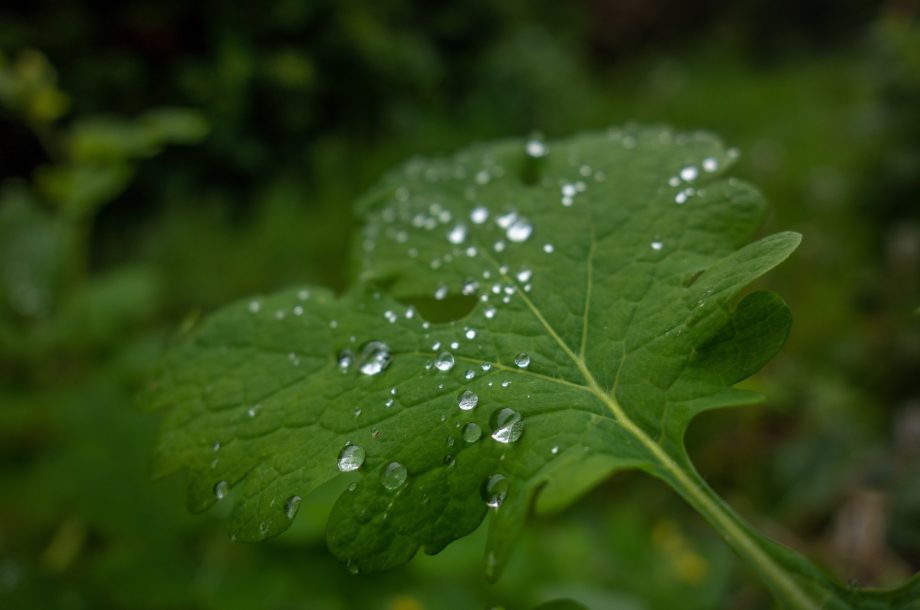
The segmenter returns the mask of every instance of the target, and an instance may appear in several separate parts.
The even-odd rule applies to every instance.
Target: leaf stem
[[[608,408],[622,426],[639,440],[653,455],[661,472],[656,474],[663,478],[695,509],[699,512],[733,549],[740,556],[751,564],[772,590],[791,608],[798,610],[816,610],[819,605],[789,570],[770,555],[755,535],[752,528],[714,492],[690,464],[688,458],[683,465],[668,454],[662,446],[647,435],[644,430],[627,417],[619,403],[599,386],[585,366],[583,372],[593,392]]]

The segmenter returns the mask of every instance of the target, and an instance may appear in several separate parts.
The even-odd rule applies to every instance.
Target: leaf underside
[[[617,469],[640,468],[671,482],[692,470],[683,450],[683,433],[694,415],[706,409],[757,402],[759,395],[732,387],[762,367],[782,346],[791,324],[787,306],[773,293],[738,294],[755,279],[785,259],[799,243],[799,235],[785,232],[752,242],[766,206],[752,186],[721,176],[734,157],[717,139],[705,133],[677,134],[665,128],[611,130],[544,145],[514,141],[474,147],[445,160],[413,160],[387,177],[357,208],[365,227],[355,248],[360,279],[341,297],[318,287],[302,287],[233,304],[217,312],[168,357],[150,395],[151,404],[166,413],[158,448],[159,473],[189,469],[189,506],[201,512],[226,495],[233,503],[231,529],[236,539],[254,541],[277,535],[289,526],[301,496],[340,475],[355,479],[333,506],[327,529],[330,550],[356,570],[381,570],[405,563],[421,548],[432,553],[474,530],[490,512],[486,570],[497,577],[529,512],[558,511]],[[458,298],[473,308],[456,320],[430,322],[411,303],[439,305]],[[343,475],[337,460],[345,447],[366,456],[358,469]],[[458,403],[463,392],[476,394],[475,408],[463,409]]]

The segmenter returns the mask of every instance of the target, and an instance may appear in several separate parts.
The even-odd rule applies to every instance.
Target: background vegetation
[[[714,130],[742,151],[737,173],[763,189],[774,208],[766,230],[792,229],[806,234],[803,248],[767,281],[790,302],[796,321],[788,347],[754,383],[771,398],[765,406],[706,414],[690,429],[690,452],[716,489],[768,534],[802,550],[852,586],[892,585],[920,568],[920,116],[920,30],[910,2],[751,0],[731,3],[621,0],[464,2],[358,1],[125,2],[115,5],[69,0],[4,3],[0,22],[0,608],[280,609],[526,607],[553,597],[570,596],[593,608],[766,608],[771,604],[760,586],[706,525],[661,484],[639,475],[616,476],[564,515],[534,522],[504,579],[490,587],[480,575],[480,533],[391,573],[353,577],[326,552],[322,528],[333,488],[305,501],[294,527],[270,544],[231,544],[216,515],[190,516],[184,510],[182,477],[149,481],[149,459],[158,421],[134,405],[150,369],[182,326],[233,298],[303,282],[342,287],[349,276],[350,204],[385,169],[412,154],[445,153],[476,140],[542,131],[548,138],[635,120]]]

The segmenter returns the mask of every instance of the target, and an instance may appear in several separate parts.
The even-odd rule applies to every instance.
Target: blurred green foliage
[[[475,140],[540,131],[555,137],[633,119],[715,131],[742,150],[738,174],[762,188],[775,209],[768,230],[793,229],[806,235],[801,253],[768,280],[790,303],[796,320],[789,346],[753,383],[771,398],[768,406],[706,415],[690,430],[689,451],[715,488],[771,535],[804,551],[854,586],[893,584],[920,567],[920,324],[920,112],[920,26],[908,7],[861,1],[699,3],[587,1],[583,2],[348,2],[280,0],[232,3],[129,2],[113,7],[72,0],[5,4],[0,11],[0,584],[0,608],[466,608],[499,605],[512,609],[566,597],[592,608],[766,608],[769,603],[719,540],[665,489],[640,477],[618,476],[564,515],[534,523],[503,580],[486,586],[479,568],[480,533],[391,573],[353,578],[324,551],[323,524],[332,489],[305,500],[294,528],[268,545],[233,545],[213,519],[185,515],[181,477],[150,482],[149,459],[157,420],[136,410],[132,400],[181,324],[237,296],[304,282],[344,287],[352,227],[349,205],[387,167],[412,154],[447,152]]]

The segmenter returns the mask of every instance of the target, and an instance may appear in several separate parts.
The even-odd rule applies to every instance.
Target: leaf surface
[[[471,148],[445,160],[414,160],[389,176],[357,208],[365,226],[356,248],[360,280],[342,297],[310,286],[238,303],[217,312],[167,360],[152,402],[167,412],[158,452],[162,472],[189,468],[191,508],[201,511],[225,497],[233,500],[232,531],[240,540],[260,540],[287,528],[303,495],[344,472],[355,481],[334,505],[327,528],[330,549],[356,570],[380,570],[406,562],[421,548],[432,553],[474,530],[491,511],[486,570],[498,576],[529,513],[559,510],[616,470],[638,467],[667,481],[719,529],[760,569],[779,596],[798,608],[840,599],[837,588],[796,556],[750,531],[705,487],[683,450],[683,432],[696,414],[706,409],[757,402],[759,395],[733,387],[767,362],[785,342],[791,320],[781,298],[761,291],[738,297],[751,282],[786,258],[800,242],[798,234],[782,233],[753,241],[766,206],[751,186],[721,176],[734,156],[708,134],[676,134],[665,128],[613,130],[553,143],[511,141]],[[433,321],[461,308],[457,319]],[[800,570],[801,577],[785,577],[784,569]]]

